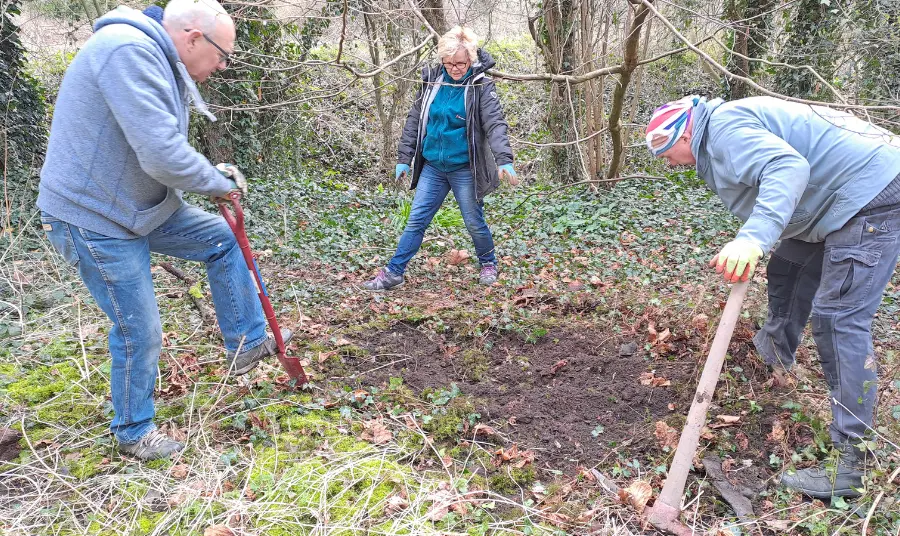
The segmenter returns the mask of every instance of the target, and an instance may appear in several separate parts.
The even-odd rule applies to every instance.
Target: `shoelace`
[[[171,441],[171,439],[157,429],[156,428],[139,441],[140,444],[138,450],[142,452],[155,447],[160,446],[167,441]]]

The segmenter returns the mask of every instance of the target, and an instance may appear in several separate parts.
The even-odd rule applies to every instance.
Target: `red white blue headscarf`
[[[686,130],[691,118],[693,108],[700,100],[700,96],[692,95],[666,104],[656,109],[653,113],[646,130],[646,143],[651,153],[655,156],[659,156],[673,146]]]

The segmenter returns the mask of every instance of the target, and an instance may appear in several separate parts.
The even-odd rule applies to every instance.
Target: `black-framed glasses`
[[[453,68],[457,69],[461,69],[466,68],[469,64],[468,60],[465,62],[442,62],[442,65],[448,70]]]
[[[219,58],[220,62],[224,62],[227,66],[230,62],[231,57],[231,53],[227,52],[213,40],[207,36],[204,32],[200,31],[202,37],[214,47],[216,48],[219,53]],[[189,32],[193,31],[193,29],[185,29],[185,32]]]

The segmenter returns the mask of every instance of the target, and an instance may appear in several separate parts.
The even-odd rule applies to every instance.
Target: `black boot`
[[[834,445],[840,456],[836,462],[828,461],[820,463],[818,467],[809,468],[794,472],[785,471],[781,476],[781,484],[814,498],[825,499],[832,497],[858,497],[862,495],[865,469],[861,454],[850,444],[843,443]]]

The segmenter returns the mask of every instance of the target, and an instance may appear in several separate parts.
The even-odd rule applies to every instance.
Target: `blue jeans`
[[[900,206],[894,205],[858,213],[841,229],[827,236],[823,243],[808,243],[791,239],[783,240],[772,256],[767,266],[769,309],[767,321],[752,341],[767,364],[791,367],[807,321],[811,319],[813,335],[830,392],[833,418],[830,435],[835,443],[853,442],[866,435],[873,422],[878,377],[870,325],[896,267],[900,253]]]
[[[108,337],[112,360],[111,375],[111,393],[115,415],[110,426],[118,441],[124,444],[134,443],[153,429],[154,408],[153,396],[162,341],[162,328],[152,280],[150,252],[154,252],[205,263],[218,321],[227,349],[233,351],[240,345],[242,351],[253,348],[266,341],[265,321],[254,283],[233,234],[224,219],[184,203],[168,220],[147,236],[134,239],[111,238],[61,221],[43,212],[41,217],[48,239],[68,264],[77,267],[82,280],[100,307],[114,323]]]
[[[475,183],[469,168],[444,173],[426,163],[419,178],[409,218],[394,255],[386,267],[389,271],[398,275],[404,274],[408,263],[418,251],[421,245],[425,231],[440,208],[448,192],[452,190],[459,207],[467,229],[473,241],[478,259],[482,266],[496,265],[496,261],[493,238],[484,217],[483,204],[476,201]]]

